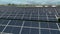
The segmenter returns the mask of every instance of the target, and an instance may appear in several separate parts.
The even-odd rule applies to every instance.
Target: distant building
[[[56,5],[52,5],[52,7],[56,7]]]
[[[37,7],[44,7],[42,6],[34,6]]]
[[[49,7],[47,4],[45,7]]]

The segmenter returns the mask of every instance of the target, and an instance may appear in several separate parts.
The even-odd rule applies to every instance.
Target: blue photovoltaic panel
[[[22,33],[20,34],[26,34],[24,33],[29,34],[39,34],[39,29],[35,29],[29,28],[23,28]]]
[[[50,30],[51,34],[60,34],[60,31],[56,30]]]
[[[19,34],[20,28],[18,27],[8,27],[3,31],[9,33]]]
[[[50,34],[49,30],[47,29],[41,29],[41,34]]]
[[[2,30],[3,30],[5,26],[0,26],[0,32],[2,32]]]
[[[43,22],[45,23],[40,23],[40,27],[43,28],[48,28],[48,23]]]
[[[1,33],[0,34],[6,33],[19,34],[60,34],[60,23],[57,23],[53,22],[55,23],[51,22],[44,22],[30,21],[16,20],[10,20],[0,19],[0,31]],[[34,20],[40,20],[53,21],[57,21],[57,17],[59,17],[60,15],[60,8],[56,7],[52,8],[53,7],[46,7],[48,8],[42,7],[20,7],[6,6],[0,6],[0,18],[5,18],[9,19],[7,18],[14,19],[21,19]]]
[[[22,21],[14,20],[12,20],[11,23],[8,24],[11,25],[22,26]]]

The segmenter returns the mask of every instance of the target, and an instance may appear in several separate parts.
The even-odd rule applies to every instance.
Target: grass
[[[43,6],[47,6],[51,7],[53,5],[48,4],[50,5],[46,4],[42,5],[43,4],[0,4],[0,6],[11,6],[22,7],[32,7],[41,6],[45,7]],[[60,5],[55,5],[58,7],[60,7]]]

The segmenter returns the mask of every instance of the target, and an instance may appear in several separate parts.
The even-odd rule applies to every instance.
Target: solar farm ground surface
[[[55,23],[51,22],[40,22],[32,21],[28,21],[14,20],[6,20],[0,19],[0,34],[60,34],[60,23],[59,23],[53,22]],[[39,7],[41,8],[37,7],[19,7],[5,6],[0,6],[0,18],[5,18],[9,19],[7,18],[18,19],[22,19],[35,20],[42,20],[53,21],[57,21],[57,17],[60,17],[60,8],[56,7],[54,8],[50,7],[44,8],[46,7]]]

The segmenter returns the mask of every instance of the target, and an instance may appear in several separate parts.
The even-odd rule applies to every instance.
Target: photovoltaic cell
[[[29,28],[23,28],[22,32],[20,33],[23,34],[29,34],[30,33],[29,29],[30,30]]]
[[[41,28],[48,28],[48,23],[40,23]]]
[[[60,28],[60,23],[58,24],[59,26]]]
[[[5,26],[0,26],[0,32],[2,32],[2,30],[3,30]]]
[[[50,30],[51,34],[60,34],[60,31],[56,30]]]
[[[49,28],[51,28],[58,29],[57,25],[55,24],[57,23],[49,23]]]
[[[21,34],[26,34],[24,33],[29,34],[39,34],[39,29],[33,29],[27,28],[23,28],[23,29]]]
[[[41,34],[50,34],[49,30],[45,29],[41,29]]]
[[[31,33],[29,34],[39,34],[39,29],[31,29]]]
[[[1,21],[0,24],[7,24],[8,22],[8,20],[0,20]]]
[[[31,27],[31,25],[32,23],[28,21],[26,21],[24,25],[25,26]]]
[[[20,28],[18,27],[19,28],[15,27],[8,27],[3,31],[9,33],[19,34]]]
[[[13,20],[8,24],[11,25],[22,26],[22,21],[17,20]]]

